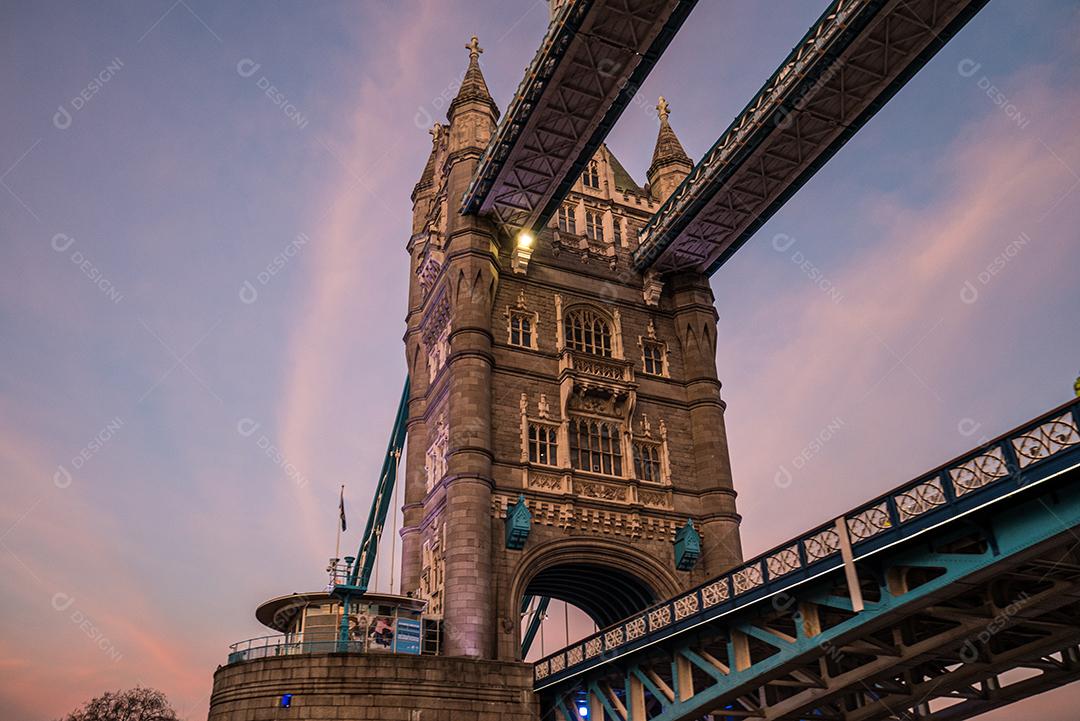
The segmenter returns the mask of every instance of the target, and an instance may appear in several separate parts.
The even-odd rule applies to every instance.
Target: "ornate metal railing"
[[[1080,466],[1080,398],[1077,398],[823,525],[817,527],[688,592],[662,602],[538,661],[533,670],[537,690],[635,649],[773,595],[809,579],[841,568],[841,533],[848,535],[855,560],[961,515],[1004,498],[1028,486],[1039,484],[1070,468]]]

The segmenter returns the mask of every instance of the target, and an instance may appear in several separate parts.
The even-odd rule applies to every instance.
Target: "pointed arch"
[[[562,332],[564,347],[579,352],[608,357],[615,357],[618,344],[618,328],[613,316],[595,305],[584,303],[579,303],[568,307],[563,313]]]
[[[685,354],[689,354],[698,349],[698,342],[696,334],[693,329],[692,324],[688,321],[686,324],[685,329],[682,335],[681,340]]]

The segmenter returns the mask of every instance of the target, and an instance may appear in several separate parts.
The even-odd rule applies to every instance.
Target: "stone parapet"
[[[215,674],[208,721],[237,721],[341,719],[379,719],[383,721],[455,721],[463,718],[472,721],[539,721],[538,704],[533,694],[531,665],[451,657],[353,654],[332,654],[259,659],[220,667]],[[283,694],[292,694],[290,706],[284,709],[281,704]]]

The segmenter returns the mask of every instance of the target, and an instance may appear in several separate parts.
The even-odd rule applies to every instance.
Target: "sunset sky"
[[[487,84],[504,110],[547,25],[544,0],[247,3],[198,0],[86,3],[7,0],[0,5],[0,243],[0,718],[52,720],[103,690],[146,684],[165,690],[184,719],[205,719],[213,672],[233,641],[264,634],[252,611],[266,597],[322,587],[333,550],[339,484],[346,483],[351,525],[342,549],[356,546],[401,388],[411,192],[431,146],[427,128],[444,114],[467,62],[466,41],[478,34]],[[1080,365],[1080,7],[1070,0],[994,0],[712,279],[720,318],[718,359],[747,556],[758,553],[1069,399]],[[609,138],[609,147],[642,183],[657,132],[656,97],[667,96],[673,126],[691,157],[700,157],[819,15],[825,1],[702,0]],[[1024,704],[1025,718],[1074,720],[1080,689],[1068,688]],[[1010,708],[986,719],[1018,718]]]

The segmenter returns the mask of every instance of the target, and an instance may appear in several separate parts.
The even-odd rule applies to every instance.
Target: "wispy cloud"
[[[978,395],[1003,400],[1021,394],[1034,379],[1015,375],[1008,389],[993,388],[1000,371],[990,359],[1041,332],[1044,347],[1053,346],[1063,329],[1046,316],[1056,297],[1074,297],[1077,205],[1057,201],[1080,163],[1080,139],[1068,128],[1080,109],[1080,93],[1073,87],[1052,87],[1047,72],[1025,72],[1011,83],[1033,123],[1021,131],[988,102],[979,117],[960,128],[956,139],[925,172],[937,188],[931,200],[914,202],[898,194],[865,194],[850,214],[850,225],[840,230],[843,238],[799,237],[804,254],[830,257],[827,270],[844,297],[836,304],[766,251],[759,251],[739,270],[771,277],[770,291],[747,299],[754,308],[725,326],[719,360],[725,370],[733,455],[751,549],[782,541],[789,523],[763,525],[749,520],[765,516],[797,519],[796,509],[811,507],[835,514],[976,443],[956,432],[955,426]],[[785,462],[837,414],[847,421],[835,440],[789,484],[774,484],[778,446],[793,449],[780,460]],[[1008,413],[1000,423],[1017,422],[1042,407]],[[829,245],[840,241],[849,252],[838,257]],[[965,289],[970,281],[979,289],[974,303]],[[1064,400],[1070,379],[1062,376],[1059,400]],[[821,508],[821,488],[829,488],[828,508]],[[786,218],[779,216],[770,226],[781,229]],[[997,404],[994,417],[1008,410]],[[913,457],[908,448],[924,449]]]

